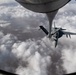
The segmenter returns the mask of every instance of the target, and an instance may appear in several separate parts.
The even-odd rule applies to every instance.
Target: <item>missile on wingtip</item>
[[[65,5],[70,1],[72,0],[15,0],[18,2],[23,6],[26,8],[35,12],[44,13],[51,12],[59,9]]]

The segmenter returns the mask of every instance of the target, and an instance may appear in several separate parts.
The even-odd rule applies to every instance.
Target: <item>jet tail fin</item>
[[[42,29],[45,34],[48,35],[48,31],[42,26],[38,26],[41,28],[39,29]]]

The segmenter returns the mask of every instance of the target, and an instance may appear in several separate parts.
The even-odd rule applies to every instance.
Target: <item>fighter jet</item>
[[[54,26],[54,28],[52,28],[51,35],[49,39],[53,38],[53,39],[55,42],[55,47],[56,47],[58,43],[58,39],[62,37],[64,35],[66,35],[67,39],[69,36],[71,38],[70,34],[71,35],[76,35],[76,33],[68,32],[64,31],[67,29],[59,28],[58,28]],[[42,26],[40,26],[40,30],[41,28],[45,34],[49,37],[49,32]]]
[[[50,39],[51,35],[52,23],[52,22],[59,9],[65,5],[72,0],[15,0],[22,5],[24,7],[32,11],[40,13],[46,13],[47,16],[49,21],[49,31],[48,34]]]

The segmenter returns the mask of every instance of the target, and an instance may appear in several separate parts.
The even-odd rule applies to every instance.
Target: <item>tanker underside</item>
[[[59,8],[63,7],[65,4],[67,4],[69,1],[71,1],[71,0],[50,0],[45,2],[40,2],[40,0],[36,0],[36,1],[34,0],[33,1],[35,1],[35,2],[31,2],[32,0],[27,0],[30,1],[30,2],[27,2],[26,0],[15,0],[18,2],[23,6],[26,8],[35,12],[39,12],[40,13],[52,12],[52,11],[58,10]],[[39,1],[38,3],[37,1]],[[41,0],[42,1],[42,0]]]

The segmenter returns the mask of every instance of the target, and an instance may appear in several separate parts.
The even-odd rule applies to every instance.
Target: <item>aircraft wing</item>
[[[76,35],[76,33],[68,32],[64,32],[64,35]]]

